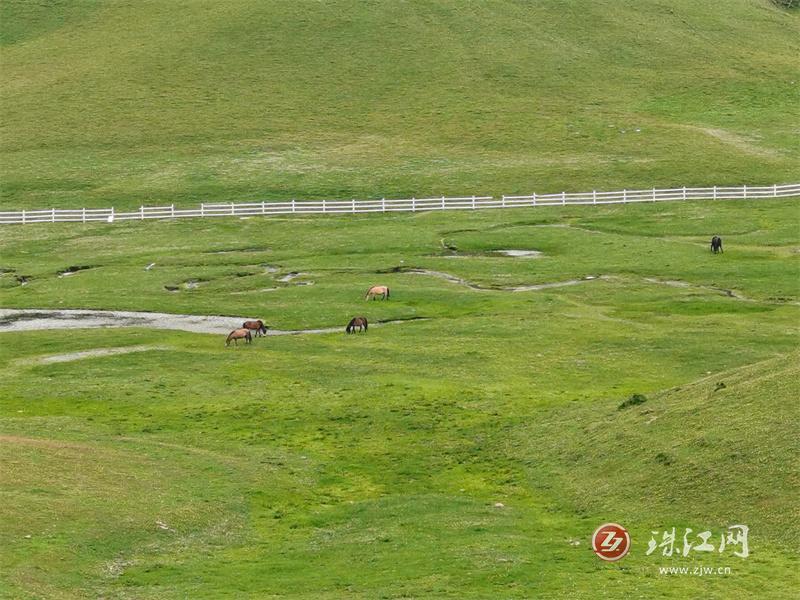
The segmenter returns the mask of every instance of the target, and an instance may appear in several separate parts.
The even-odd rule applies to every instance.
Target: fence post
[[[85,223],[86,221],[86,210],[85,206],[82,210],[82,223]]]
[[[656,200],[656,192],[655,187],[653,187],[652,192],[652,201],[655,202]]]
[[[471,199],[471,206],[474,211],[476,207],[476,197],[474,194]]]
[[[566,192],[562,191],[562,205],[564,205],[566,204],[565,193]]]
[[[140,220],[143,220],[144,218],[144,208],[142,204],[140,207]]]
[[[55,221],[55,207],[51,208],[51,222],[54,223]]]
[[[355,199],[351,199],[351,211],[352,213],[356,213],[356,204]]]
[[[24,208],[22,211],[22,224],[25,224],[26,222],[26,212]]]
[[[596,190],[593,190],[592,195],[593,200],[593,204],[595,204],[596,206],[597,201]]]
[[[112,223],[115,219],[115,210],[113,206],[111,208],[111,221]]]
[[[230,213],[231,215],[235,215],[235,212],[234,203],[231,202],[230,205]]]
[[[266,214],[265,209],[265,203],[263,200],[261,203],[261,211],[262,215],[264,215]]]
[[[444,210],[445,208],[445,198],[443,195],[441,198],[441,209]]]
[[[322,201],[322,212],[325,213],[326,213],[327,209],[326,201],[324,198]]]
[[[533,206],[536,206],[536,194],[534,191],[533,196]]]
[[[685,201],[687,198],[686,190],[686,186],[683,186],[682,191],[683,191],[683,195],[682,199]]]
[[[743,199],[746,199],[747,197],[747,187],[745,183],[743,186],[743,196],[742,194]]]
[[[713,187],[713,194],[712,199],[715,200],[717,199],[717,187],[715,184]]]
[[[623,203],[627,203],[627,190],[625,189],[623,189]]]
[[[414,197],[412,197],[412,212],[416,212],[416,201]]]
[[[777,197],[777,184],[773,184],[773,197]]]
[[[295,213],[296,210],[295,201],[293,198],[291,201],[291,212],[294,213]]]
[[[175,203],[171,204],[171,218],[175,219],[175,209],[174,204]]]
[[[383,197],[381,201],[381,204],[382,212],[386,213],[386,208],[385,197]]]

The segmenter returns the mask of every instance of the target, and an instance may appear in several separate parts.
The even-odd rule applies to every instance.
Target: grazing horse
[[[380,295],[382,300],[388,299],[390,295],[390,289],[386,286],[372,286],[367,292],[365,296],[366,300],[373,299]]]
[[[250,330],[255,332],[256,337],[266,335],[267,329],[262,320],[249,320],[242,323],[242,328]]]
[[[366,332],[368,328],[368,323],[366,317],[354,317],[349,323],[346,328],[346,333],[348,334],[356,332],[356,328],[358,328],[358,331],[362,331]]]
[[[711,251],[716,254],[718,252],[723,252],[722,241],[721,237],[715,235],[712,237],[711,244]]]
[[[228,335],[225,345],[229,346],[230,341],[233,340],[236,346],[238,346],[238,339],[244,339],[246,343],[251,343],[252,338],[250,330],[245,328],[241,328],[233,331]]]

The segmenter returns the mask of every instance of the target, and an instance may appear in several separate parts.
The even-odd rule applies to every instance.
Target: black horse
[[[355,333],[358,327],[358,332],[362,330],[366,332],[368,328],[367,318],[363,317],[354,317],[349,323],[346,328],[346,333]]]
[[[712,237],[711,244],[711,251],[716,254],[718,252],[723,252],[722,241],[721,237],[715,235]]]

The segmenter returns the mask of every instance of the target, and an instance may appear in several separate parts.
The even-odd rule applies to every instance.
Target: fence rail
[[[532,194],[528,196],[503,196],[499,199],[489,196],[364,200],[330,200],[240,203],[203,203],[194,208],[177,208],[173,205],[165,206],[142,206],[132,211],[118,211],[114,208],[100,209],[56,209],[0,211],[0,224],[21,224],[54,222],[109,222],[133,220],[208,217],[308,214],[336,214],[410,212],[442,210],[463,210],[570,205],[595,205],[687,200],[718,200],[780,198],[800,196],[800,183],[782,185],[691,188],[682,188],[584,192],[580,193]]]

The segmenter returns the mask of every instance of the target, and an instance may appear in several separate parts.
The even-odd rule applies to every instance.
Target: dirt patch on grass
[[[61,329],[136,327],[186,331],[194,333],[226,334],[242,326],[243,320],[256,320],[256,317],[204,316],[148,312],[84,310],[0,309],[0,333],[7,332]],[[344,331],[345,323],[339,326],[322,328],[291,330],[268,329],[267,336],[315,334],[330,333]],[[377,325],[406,322],[413,319],[399,319],[376,324]]]
[[[299,277],[306,275],[305,273],[297,272],[291,272],[277,279],[278,282],[287,283]]]
[[[449,282],[464,286],[477,291],[497,291],[518,292],[533,291],[570,286],[598,279],[603,279],[603,277],[591,275],[578,279],[572,279],[555,282],[515,286],[490,286],[477,284],[449,273],[426,269],[410,267],[395,267],[391,269],[378,272],[381,273],[402,273],[431,276],[439,278]]]
[[[694,284],[680,280],[662,280],[654,278],[644,278],[645,282],[680,288],[692,288],[712,292],[736,299],[748,302],[756,302],[756,300],[745,296],[734,290],[717,287],[698,284]]]
[[[34,438],[11,435],[0,435],[0,443],[33,446],[55,449],[63,449],[67,448],[81,450],[85,451],[94,449],[91,445],[40,438]]]
[[[232,330],[241,326],[245,319],[237,317],[181,315],[150,312],[77,310],[9,309],[0,309],[0,332],[84,328],[113,327],[138,327],[181,330],[198,333],[228,333]]]
[[[154,350],[165,350],[168,348],[161,346],[131,346],[127,347],[101,348],[62,354],[45,356],[38,359],[38,362],[42,364],[49,364],[76,361],[81,359],[124,354],[142,352]]]
[[[763,158],[776,158],[782,156],[779,151],[759,145],[755,139],[730,131],[724,129],[687,125],[682,125],[683,128],[700,132],[721,142],[741,152],[742,153]]]
[[[247,253],[268,252],[271,248],[264,246],[251,246],[253,247],[231,248],[227,248],[216,250],[210,250],[204,252],[207,254],[219,254],[242,253]]]
[[[87,270],[91,269],[96,267],[88,265],[82,265],[80,266],[71,266],[57,273],[58,277],[61,278],[71,276],[80,271]]]

